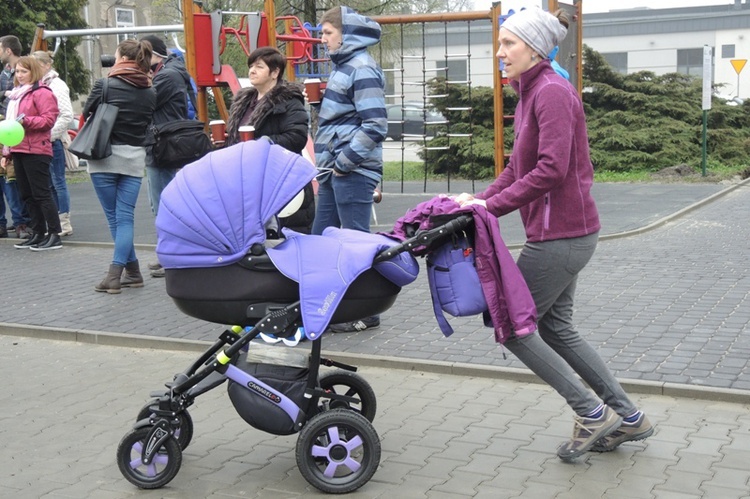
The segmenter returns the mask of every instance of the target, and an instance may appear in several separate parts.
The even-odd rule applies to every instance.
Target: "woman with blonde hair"
[[[53,53],[45,51],[36,51],[31,55],[39,61],[45,71],[42,82],[52,90],[57,100],[59,111],[58,117],[51,131],[51,136],[53,155],[50,165],[51,178],[56,197],[62,230],[59,236],[70,236],[73,232],[70,220],[70,198],[65,177],[66,169],[65,151],[63,141],[67,135],[69,126],[73,119],[73,112],[69,89],[67,85],[53,68]]]
[[[54,125],[59,113],[56,99],[51,89],[42,83],[45,72],[38,60],[30,56],[19,57],[16,65],[14,78],[15,88],[10,92],[6,118],[20,122],[25,132],[22,142],[16,146],[3,148],[2,167],[12,160],[15,168],[17,184],[22,198],[25,202],[31,218],[30,226],[35,234],[29,239],[14,246],[18,249],[30,248],[35,251],[54,250],[62,247],[60,236],[61,229],[57,206],[50,188],[50,175],[49,166],[52,159],[51,129]]]

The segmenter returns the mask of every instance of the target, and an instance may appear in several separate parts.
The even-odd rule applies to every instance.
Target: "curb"
[[[213,342],[94,331],[59,328],[45,328],[0,322],[0,334],[12,336],[61,341],[67,341],[108,346],[193,352],[203,353]],[[338,361],[362,366],[380,368],[498,379],[523,383],[546,384],[528,369],[479,365],[463,363],[414,359],[327,351],[324,355],[334,357]],[[743,404],[750,404],[750,391],[640,380],[617,379],[627,392],[648,395],[655,395]]]

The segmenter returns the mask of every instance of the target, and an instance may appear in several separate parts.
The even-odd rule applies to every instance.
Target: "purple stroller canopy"
[[[308,160],[264,139],[245,142],[212,152],[182,169],[163,191],[156,221],[158,260],[166,268],[187,268],[223,266],[237,262],[245,256],[253,244],[265,242],[265,224],[280,211],[315,177],[317,170]]]

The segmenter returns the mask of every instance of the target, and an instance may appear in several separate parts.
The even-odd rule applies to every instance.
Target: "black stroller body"
[[[117,451],[118,466],[127,480],[141,488],[158,488],[170,482],[179,472],[183,451],[190,443],[194,429],[188,410],[198,397],[228,381],[228,394],[236,411],[251,426],[275,435],[297,434],[296,459],[302,476],[319,490],[330,493],[348,493],[367,483],[379,466],[381,448],[378,435],[372,424],[376,411],[376,397],[370,385],[349,366],[321,356],[321,337],[310,341],[310,353],[303,365],[282,365],[257,361],[251,341],[263,333],[280,338],[291,338],[303,324],[299,285],[276,269],[266,251],[271,241],[251,245],[250,252],[231,265],[207,267],[170,268],[165,265],[167,291],[181,311],[192,317],[221,324],[231,324],[199,358],[165,385],[166,389],[151,393],[152,399],[139,412],[133,429],[123,437]],[[370,267],[352,282],[332,315],[332,322],[344,322],[382,313],[392,306],[401,288]],[[463,230],[471,221],[470,217],[462,216],[437,228],[419,233],[409,240],[380,252],[372,263],[391,261],[398,255],[422,247],[438,244],[455,232]],[[321,375],[320,365],[339,368]]]

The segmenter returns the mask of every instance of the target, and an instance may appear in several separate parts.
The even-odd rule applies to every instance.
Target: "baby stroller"
[[[376,397],[370,385],[351,366],[321,357],[321,335],[329,323],[347,322],[384,312],[392,306],[402,286],[414,280],[419,269],[410,251],[463,229],[471,218],[463,217],[399,243],[382,236],[344,231],[322,236],[293,235],[280,243],[276,239],[275,216],[317,173],[309,162],[261,139],[217,151],[184,168],[164,191],[157,221],[159,259],[166,269],[166,290],[181,311],[200,320],[232,325],[194,362],[157,392],[138,414],[133,429],[124,436],[117,449],[118,467],[126,479],[142,489],[160,488],[170,482],[180,470],[183,450],[190,444],[194,429],[188,409],[197,397],[228,381],[228,395],[237,413],[252,427],[277,435],[297,434],[296,461],[301,474],[311,485],[326,493],[348,493],[367,483],[379,466],[381,449],[378,435],[372,424],[376,411]],[[259,343],[249,344],[262,333],[280,338],[291,338],[302,326],[310,343],[310,353],[304,365],[280,365],[260,361],[252,355]],[[321,279],[332,272],[346,280],[317,292]],[[320,243],[328,261],[339,261],[334,273],[320,261]],[[312,268],[311,275],[294,275],[296,269]],[[338,368],[321,375],[320,365]]]

